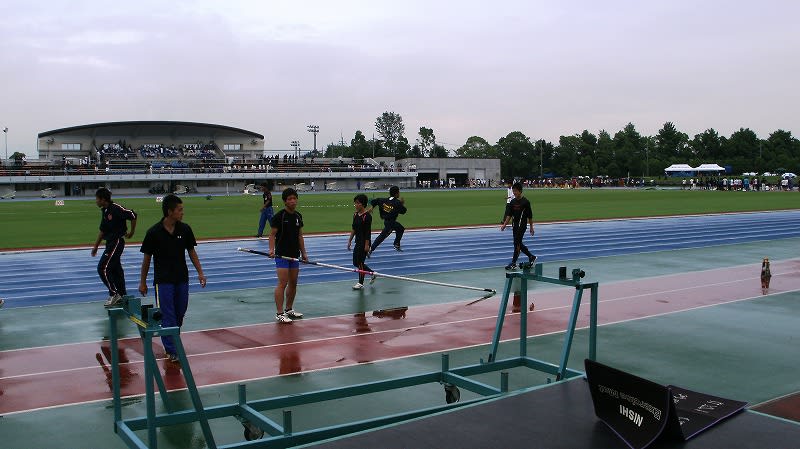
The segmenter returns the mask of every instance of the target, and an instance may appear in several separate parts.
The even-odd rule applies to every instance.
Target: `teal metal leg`
[[[284,436],[289,436],[293,433],[292,424],[292,414],[291,410],[283,410],[283,420]]]
[[[161,399],[166,412],[171,414],[173,410],[170,404],[169,400],[169,396],[164,383],[163,378],[160,371],[151,346],[151,354],[153,354],[153,376],[159,391],[159,395]]]
[[[120,382],[119,366],[118,345],[118,334],[117,317],[120,313],[119,309],[112,309],[108,311],[109,316],[110,332],[111,367],[112,373],[112,391],[113,397],[114,419],[115,433],[117,424],[122,419],[121,415]]]
[[[590,295],[590,317],[589,340],[589,360],[596,360],[597,331],[598,309],[598,284],[594,282],[591,286]]]
[[[501,298],[497,320],[490,351],[488,358],[489,363],[493,362],[496,358],[496,354],[498,349],[500,337],[503,325],[509,297],[514,277],[507,276],[506,283],[504,289],[503,297]]]
[[[567,326],[559,368],[557,380],[563,380],[566,372],[569,355],[577,321],[583,290],[582,286],[578,286],[575,293],[573,303],[571,314]]]
[[[158,364],[156,360],[155,355],[152,351],[152,338],[157,336],[154,330],[145,331],[140,328],[139,330],[141,338],[144,340],[144,336],[145,332],[150,332],[150,345],[151,353],[153,356],[152,361],[153,371],[152,369],[153,376],[157,386],[162,403],[167,413],[172,413],[172,408],[169,401],[169,397],[162,377],[161,372],[158,368]]]
[[[520,304],[521,308],[520,323],[520,357],[527,357],[527,300],[528,296],[527,289],[528,286],[526,277],[521,277],[521,293],[520,291],[521,298]]]
[[[157,368],[152,348],[152,333],[148,331],[143,335],[144,343],[143,347],[144,351],[144,375],[146,404],[148,444],[148,448],[153,449],[157,449],[157,439],[155,417],[156,417],[153,381],[154,372]]]
[[[199,395],[185,352],[179,333],[178,328],[171,328],[177,330],[173,336],[181,364],[184,377],[186,382],[187,388],[189,392],[205,438],[208,449],[217,449],[214,438],[209,425],[208,420]]]

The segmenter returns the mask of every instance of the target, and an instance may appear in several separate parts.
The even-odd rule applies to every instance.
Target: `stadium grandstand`
[[[327,190],[330,183],[337,189],[362,189],[364,185],[376,186],[381,189],[393,185],[407,188],[432,185],[428,179],[438,179],[441,186],[474,186],[476,178],[485,185],[498,184],[500,170],[499,159],[488,159],[428,158],[401,160],[390,158],[318,158],[309,153],[283,151],[265,152],[265,137],[258,133],[228,126],[202,123],[169,121],[127,121],[83,125],[40,132],[37,144],[40,158],[36,160],[13,160],[0,167],[0,187],[16,192],[16,197],[37,197],[46,192],[60,196],[91,196],[98,187],[107,187],[117,195],[140,195],[176,192],[211,194],[234,194],[242,191],[246,185],[273,180],[277,187],[293,185],[315,186],[313,190]],[[427,178],[423,185],[418,182],[418,172]]]

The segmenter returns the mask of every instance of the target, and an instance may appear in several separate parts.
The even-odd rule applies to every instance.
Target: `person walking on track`
[[[111,201],[111,192],[106,188],[102,187],[96,191],[96,204],[101,210],[101,219],[98,236],[91,252],[92,257],[96,257],[101,241],[106,240],[106,245],[97,267],[100,278],[108,290],[109,296],[104,305],[106,307],[112,307],[120,304],[127,293],[125,285],[124,273],[121,263],[121,256],[125,247],[125,238],[130,238],[134,235],[137,221],[137,216],[135,212]],[[128,232],[127,221],[131,221],[131,226]]]
[[[260,217],[258,229],[256,237],[260,239],[263,235],[263,232],[267,222],[271,220],[274,214],[271,191],[272,187],[272,182],[270,181],[266,183],[262,183],[260,187],[262,192],[263,204],[260,210]]]
[[[188,307],[189,297],[189,278],[185,255],[187,253],[197,273],[201,287],[205,288],[207,281],[195,248],[197,243],[191,227],[183,221],[184,207],[178,195],[170,194],[163,198],[162,207],[163,219],[148,229],[139,251],[144,254],[140,276],[139,291],[143,296],[147,295],[148,288],[146,282],[151,260],[154,260],[154,277],[155,305],[162,310],[162,327],[181,327]],[[161,336],[162,342],[169,361],[178,363],[179,359],[172,336]]]
[[[405,229],[397,220],[399,214],[405,214],[407,210],[404,204],[404,200],[400,196],[400,190],[398,186],[392,186],[389,190],[389,198],[377,198],[372,200],[367,211],[369,214],[374,208],[378,208],[380,216],[384,221],[384,228],[372,244],[371,250],[367,254],[368,258],[388,236],[394,230],[395,236],[393,246],[396,251],[402,251],[400,243]]]
[[[299,257],[304,261],[308,261],[302,230],[304,225],[302,215],[296,210],[298,199],[298,192],[293,188],[287,188],[281,193],[284,206],[272,219],[269,240],[269,256],[275,260],[278,282],[274,291],[274,297],[276,308],[276,322],[281,323],[290,323],[295,319],[303,318],[303,314],[293,309],[296,293],[299,270],[299,262],[295,260],[289,260],[285,258],[297,259]]]
[[[354,197],[354,206],[356,211],[354,214],[352,224],[352,230],[348,239],[347,248],[350,252],[353,240],[355,237],[355,246],[353,250],[353,265],[359,270],[357,283],[352,286],[353,290],[359,290],[363,288],[365,279],[366,272],[373,271],[365,263],[366,257],[370,250],[371,230],[372,217],[366,210],[368,199],[366,195],[359,194]],[[371,284],[377,277],[373,274],[370,279]]]
[[[504,220],[500,228],[501,232],[505,229],[509,222],[512,222],[514,249],[512,260],[510,264],[505,267],[506,270],[512,270],[517,268],[517,262],[520,252],[523,252],[529,259],[531,265],[535,262],[536,256],[532,254],[524,244],[523,238],[529,222],[531,236],[534,236],[534,224],[532,218],[532,209],[529,200],[523,196],[522,190],[523,188],[521,182],[515,182],[512,187],[514,198],[507,205]]]

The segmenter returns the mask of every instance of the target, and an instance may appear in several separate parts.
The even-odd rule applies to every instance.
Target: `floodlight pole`
[[[299,141],[295,140],[294,140],[289,144],[294,148],[295,152],[295,156],[299,157],[299,149],[300,145]]]
[[[315,154],[317,149],[316,145],[316,142],[317,134],[319,131],[319,126],[317,125],[308,125],[307,127],[307,131],[313,133],[314,137],[314,152]]]
[[[8,148],[7,139],[8,131],[8,127],[4,127],[3,130],[4,134],[5,146],[5,157],[4,162],[5,164],[8,159]]]

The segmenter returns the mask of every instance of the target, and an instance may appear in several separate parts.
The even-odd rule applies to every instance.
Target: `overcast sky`
[[[439,142],[454,150],[475,134],[493,143],[513,130],[557,143],[558,136],[604,129],[613,134],[631,121],[643,135],[654,135],[668,120],[691,136],[711,127],[726,136],[743,126],[753,129],[762,139],[778,128],[796,133],[800,109],[800,1],[726,1],[682,0],[530,1],[380,1],[150,1],[2,1],[0,9],[0,126],[8,128],[8,150],[34,154],[38,132],[92,123],[131,120],[169,120],[215,123],[263,133],[268,150],[287,149],[292,139],[311,149],[313,140],[305,125],[319,125],[318,149],[343,136],[348,143],[357,129],[372,137],[376,117],[388,110],[402,115],[409,141],[413,143],[420,126],[432,127]]]

